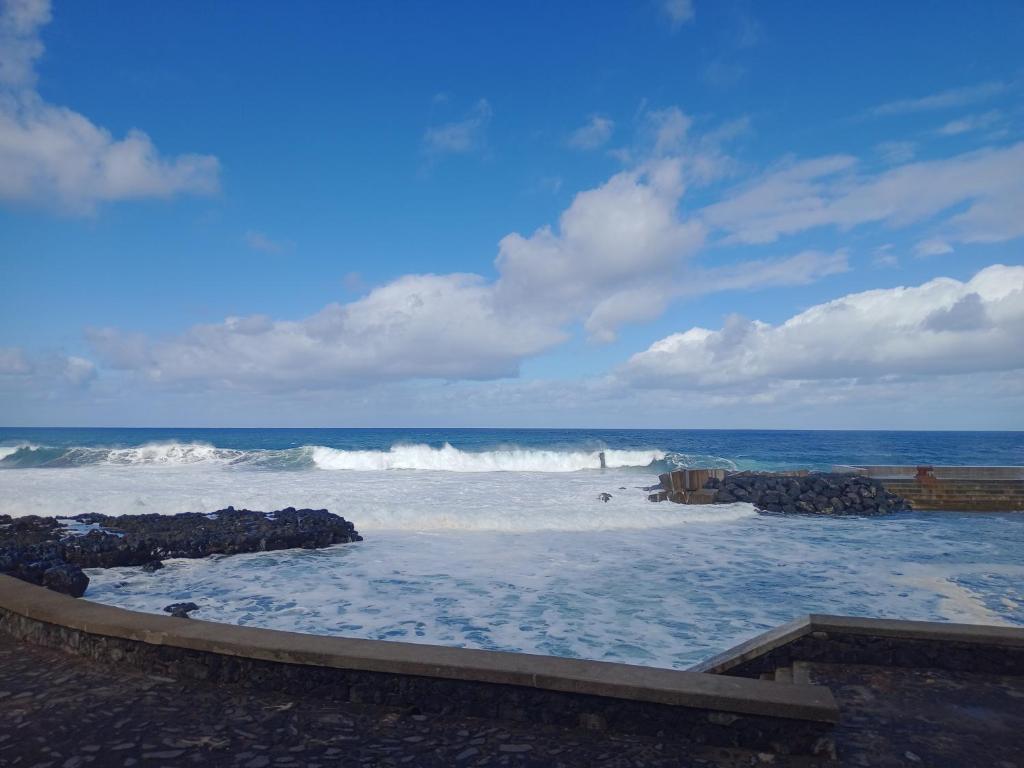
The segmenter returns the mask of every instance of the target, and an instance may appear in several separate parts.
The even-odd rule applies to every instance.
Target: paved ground
[[[245,688],[155,677],[88,661],[83,658],[18,643],[0,633],[0,766],[71,768],[78,766],[246,766],[253,768],[316,766],[622,766],[748,766],[766,763],[754,753],[737,750],[692,749],[662,741],[470,719],[451,720],[398,711],[259,693]],[[772,766],[791,765],[775,759]]]
[[[0,634],[0,766],[71,768],[78,766],[246,766],[253,768],[316,766],[602,766],[613,767],[722,766],[809,766],[822,764],[808,758],[795,761],[745,751],[695,748],[672,742],[483,720],[430,717],[412,712],[297,698],[242,688],[151,676],[20,643]],[[841,710],[841,722],[835,733],[839,761],[842,766],[907,767],[1024,768],[1024,678],[926,670],[797,662],[803,679],[831,687]]]
[[[869,766],[873,768],[942,766],[972,768],[1024,768],[1024,678],[966,673],[929,669],[907,669],[861,665],[803,664],[811,682],[831,687],[841,711],[841,722],[836,731],[837,753],[843,766]]]

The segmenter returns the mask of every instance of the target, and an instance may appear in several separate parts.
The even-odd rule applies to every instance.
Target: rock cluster
[[[269,513],[227,507],[214,513],[186,513],[170,516],[151,514],[114,517],[100,514],[84,514],[69,518],[26,517],[16,518],[0,514],[0,572],[77,597],[84,593],[89,581],[81,569],[97,567],[141,566],[148,571],[158,570],[165,558],[199,558],[214,554],[227,554],[295,548],[312,549],[361,540],[352,523],[325,510],[287,508]],[[62,520],[92,527],[85,533],[78,533],[62,524]]]
[[[777,513],[799,513],[825,515],[847,515],[870,516],[911,509],[909,503],[904,499],[886,490],[879,480],[862,476],[830,473],[810,473],[803,475],[785,475],[769,473],[742,472],[728,474],[723,480],[713,479],[705,483],[705,488],[714,490],[714,503],[749,502],[761,511]]]

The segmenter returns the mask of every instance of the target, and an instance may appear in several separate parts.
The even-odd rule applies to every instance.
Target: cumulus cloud
[[[843,154],[783,164],[704,209],[702,218],[710,225],[725,231],[729,242],[753,244],[774,242],[778,237],[830,225],[844,230],[873,221],[897,227],[925,221],[958,208],[963,209],[943,222],[946,239],[967,242],[997,242],[1024,235],[1024,218],[1018,214],[1024,207],[1024,142],[1004,147],[982,149],[945,159],[905,164],[876,175],[857,173],[857,159]]]
[[[406,275],[349,304],[333,304],[302,320],[273,320],[264,317],[228,318],[222,323],[196,326],[175,337],[155,340],[113,329],[94,329],[89,332],[90,343],[107,366],[139,371],[158,382],[198,380],[251,387],[328,386],[364,381],[417,378],[495,378],[516,374],[520,361],[564,341],[570,324],[593,313],[602,303],[647,288],[698,248],[704,238],[701,224],[681,219],[677,207],[684,188],[679,161],[661,160],[618,174],[596,188],[579,193],[554,227],[543,227],[531,235],[509,234],[499,244],[496,281],[470,274]],[[636,319],[636,313],[606,314],[591,323],[595,334],[613,331],[619,324]]]
[[[568,140],[568,145],[574,149],[585,150],[593,150],[605,145],[610,139],[614,130],[614,122],[609,118],[599,115],[592,115],[586,123],[571,134]]]
[[[229,317],[221,323],[197,325],[177,337],[155,341],[109,329],[92,329],[88,336],[98,355],[111,367],[138,370],[157,382],[203,381],[241,388],[268,389],[341,386],[373,381],[413,378],[491,378],[515,374],[519,360],[563,340],[560,331],[526,317],[504,316],[494,306],[492,290],[478,275],[407,275],[350,304],[331,304],[310,317],[297,321],[273,320],[264,316]]]
[[[464,119],[428,128],[425,132],[423,138],[424,151],[431,156],[450,154],[466,154],[479,150],[483,146],[486,127],[492,117],[493,111],[487,99],[480,99],[469,112]]]
[[[18,203],[54,205],[70,213],[89,213],[103,202],[150,197],[167,198],[183,193],[210,194],[218,189],[219,163],[212,155],[187,154],[171,157],[161,155],[145,132],[132,129],[121,139],[69,108],[48,104],[35,90],[34,63],[44,50],[39,34],[40,28],[50,21],[50,5],[44,0],[5,0],[0,7],[0,168],[0,200]]]
[[[645,387],[688,388],[739,393],[746,397],[777,390],[783,383],[794,388],[808,382],[830,382],[839,386],[855,386],[858,382],[912,376],[956,375],[1024,369],[1024,345],[1019,344],[1024,332],[1024,267],[995,265],[982,270],[967,282],[941,277],[918,286],[866,291],[815,306],[776,325],[732,315],[720,329],[692,328],[657,341],[646,350],[633,356],[618,374],[628,383]]]
[[[877,116],[896,115],[939,110],[962,106],[987,100],[1005,91],[1008,86],[1002,82],[995,81],[951,89],[923,97],[899,100],[885,103],[871,109],[870,114]]]

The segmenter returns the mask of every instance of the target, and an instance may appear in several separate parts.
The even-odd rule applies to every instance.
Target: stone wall
[[[794,623],[768,632],[699,665],[695,669],[733,676],[753,678],[789,666],[798,661],[914,668],[928,668],[996,675],[1024,676],[1024,628],[969,625],[847,617],[810,616]]]
[[[558,726],[647,735],[693,743],[741,747],[781,753],[808,754],[827,753],[832,747],[829,735],[838,715],[829,690],[813,686],[792,687],[747,680],[739,687],[716,676],[565,659],[302,635],[140,614],[68,598],[0,576],[0,631],[20,640],[81,655],[110,665],[125,665],[168,678],[192,678],[346,702],[418,709],[422,712],[552,724]],[[4,599],[12,583],[90,611],[85,621],[44,621]],[[119,624],[121,637],[96,631],[108,611]],[[635,686],[608,682],[622,671],[635,669]],[[252,654],[239,647],[235,637],[247,638]],[[449,660],[466,658],[464,669]],[[181,640],[176,639],[175,627],[181,627]]]

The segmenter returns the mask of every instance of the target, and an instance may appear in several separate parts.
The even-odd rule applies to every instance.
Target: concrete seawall
[[[780,686],[764,681],[612,663],[382,641],[308,635],[140,613],[71,598],[6,576],[0,576],[0,630],[16,639],[166,676],[245,685],[330,700],[395,707],[415,707],[426,713],[445,713],[642,735],[663,733],[682,741],[804,754],[828,748],[828,736],[839,717],[831,691],[819,686]]]
[[[919,466],[875,465],[871,466],[835,466],[836,471],[857,473],[880,480],[887,490],[908,500],[915,510],[996,512],[1003,511],[1024,511],[1024,467],[944,466],[923,465]]]

